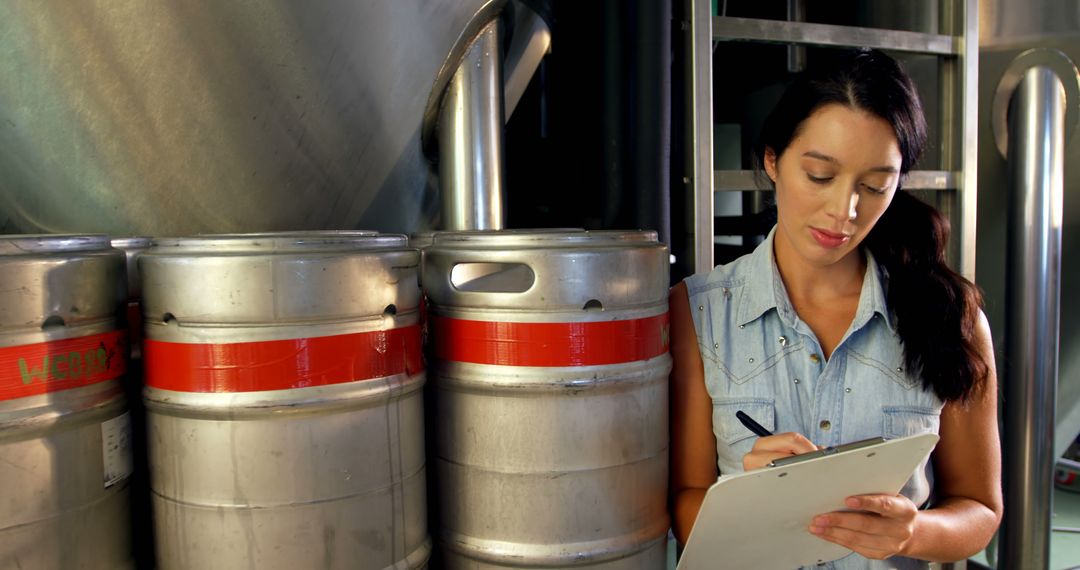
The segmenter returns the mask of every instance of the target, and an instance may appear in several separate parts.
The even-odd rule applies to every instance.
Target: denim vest
[[[884,277],[872,255],[866,250],[867,267],[854,320],[829,359],[825,359],[816,336],[794,311],[772,255],[775,228],[755,251],[709,273],[686,278],[688,293],[704,369],[705,384],[713,404],[712,425],[717,444],[718,470],[724,475],[743,471],[742,458],[752,447],[756,437],[734,416],[741,409],[772,432],[800,432],[817,445],[832,446],[878,436],[894,438],[923,433],[937,433],[943,402],[905,370],[902,343],[894,328],[885,302]],[[927,568],[929,563],[900,557],[878,562],[855,554],[815,568]],[[930,497],[933,481],[932,464],[927,460],[916,470],[901,492],[921,508]]]

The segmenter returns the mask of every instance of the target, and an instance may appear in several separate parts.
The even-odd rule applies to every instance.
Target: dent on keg
[[[672,366],[668,351],[668,251],[653,232],[517,231],[438,233],[425,251],[424,288],[429,301],[431,374],[429,397],[434,398],[435,446],[439,520],[438,540],[446,568],[525,568],[656,569],[666,565],[668,432],[667,376]]]
[[[371,569],[423,567],[431,549],[427,535],[422,388],[424,382],[418,322],[417,251],[407,248],[405,237],[358,231],[204,236],[155,240],[151,249],[140,257],[145,325],[146,404],[158,567],[166,569],[242,568],[279,569],[310,568]]]

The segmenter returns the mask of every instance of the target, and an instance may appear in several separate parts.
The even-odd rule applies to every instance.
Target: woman
[[[832,565],[836,568],[919,568],[931,561],[959,561],[984,549],[1001,519],[1000,454],[996,415],[996,378],[990,334],[976,287],[944,265],[949,226],[934,210],[898,188],[920,153],[926,138],[925,119],[912,81],[895,61],[879,51],[859,51],[795,80],[767,119],[756,149],[759,164],[776,188],[777,226],[754,252],[705,275],[693,276],[672,289],[672,484],[676,538],[684,545],[708,487],[722,474],[760,468],[780,457],[877,436],[891,438],[936,431],[941,438],[928,463],[917,470],[900,494],[848,497],[848,512],[823,513],[806,523],[810,532],[855,551]],[[757,438],[735,418],[740,409],[777,435]]]

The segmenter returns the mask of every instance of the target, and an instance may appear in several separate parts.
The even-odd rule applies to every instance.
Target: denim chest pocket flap
[[[940,410],[931,407],[917,406],[885,406],[883,410],[883,434],[888,439],[892,439],[926,433],[938,433],[940,424]]]
[[[718,437],[730,446],[747,439],[757,436],[736,417],[736,412],[741,411],[748,415],[763,427],[771,432],[775,431],[775,405],[773,399],[763,398],[737,398],[713,402],[713,421]]]
[[[745,330],[733,331],[726,344],[721,342],[707,348],[715,349],[715,363],[728,380],[736,384],[744,384],[760,376],[777,365],[789,354],[802,348],[802,340],[795,334],[782,331],[779,327],[763,326],[759,323],[745,325]]]

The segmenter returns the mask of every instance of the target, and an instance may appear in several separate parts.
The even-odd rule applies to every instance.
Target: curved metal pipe
[[[1001,531],[1000,567],[1006,568],[1048,568],[1049,559],[1054,423],[1058,369],[1060,272],[1064,165],[1064,131],[1065,107],[1063,83],[1049,67],[1034,66],[1025,72],[1011,100],[1009,127],[1009,162],[1011,192],[1008,222],[1007,357],[1006,375],[1004,381],[1004,518]]]
[[[504,87],[505,120],[507,123],[544,57],[551,48],[551,31],[546,20],[522,2],[515,5],[512,37],[503,63]]]
[[[499,20],[495,19],[483,28],[450,81],[439,115],[439,168],[442,197],[442,230],[503,230],[503,142],[504,102]]]

